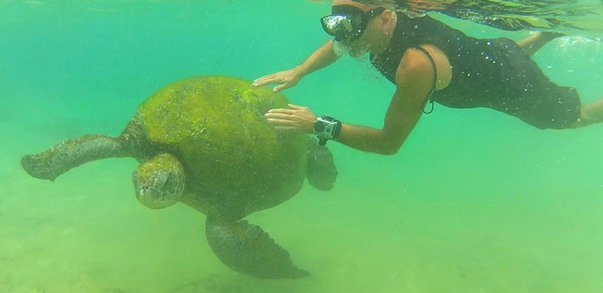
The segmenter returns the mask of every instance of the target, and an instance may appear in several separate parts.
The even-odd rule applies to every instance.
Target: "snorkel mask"
[[[349,43],[359,38],[367,27],[369,21],[386,10],[384,7],[378,7],[365,12],[357,7],[349,5],[334,5],[332,8],[332,14],[321,18],[321,22],[324,32],[334,37],[335,42]]]

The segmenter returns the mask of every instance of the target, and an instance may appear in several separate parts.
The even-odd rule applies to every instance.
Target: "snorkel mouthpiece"
[[[350,49],[346,45],[341,43],[341,42],[334,40],[333,41],[333,51],[336,56],[341,57],[350,53]]]

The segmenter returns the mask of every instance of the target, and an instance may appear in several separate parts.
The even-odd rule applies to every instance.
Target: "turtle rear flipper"
[[[289,256],[288,252],[277,244],[271,237],[258,226],[250,224],[246,220],[241,220],[237,222],[220,222],[213,218],[208,217],[206,223],[206,236],[209,244],[213,251],[224,264],[236,271],[259,278],[270,279],[295,279],[309,276],[308,272],[295,266]]]
[[[101,135],[89,135],[78,138],[68,140],[58,144],[47,150],[36,154],[25,155],[21,160],[22,166],[27,173],[33,177],[43,179],[52,180],[73,168],[88,162],[101,159],[117,157],[124,157],[129,155],[119,139],[114,138]]]
[[[338,173],[332,154],[326,146],[319,146],[315,140],[316,139],[308,139],[308,163],[306,173],[306,178],[311,185],[317,189],[325,191],[331,190],[334,186]]]

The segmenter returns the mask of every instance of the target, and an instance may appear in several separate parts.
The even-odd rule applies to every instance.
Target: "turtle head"
[[[184,172],[178,161],[172,155],[160,155],[140,165],[133,175],[133,180],[135,188],[135,192],[138,200],[145,206],[154,209],[160,209],[168,207],[174,204],[180,200],[184,193]]]

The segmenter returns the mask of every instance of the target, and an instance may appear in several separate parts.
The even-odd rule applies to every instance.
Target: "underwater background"
[[[130,176],[138,164],[132,159],[112,159],[85,164],[50,182],[31,178],[20,168],[20,156],[43,150],[63,140],[87,134],[119,135],[139,104],[161,87],[188,77],[204,75],[226,75],[250,80],[297,65],[329,38],[320,27],[319,18],[329,13],[329,4],[306,1],[237,0],[161,1],[124,0],[90,1],[24,1],[0,0],[0,292],[603,292],[603,124],[569,131],[538,130],[495,111],[483,109],[459,110],[436,105],[433,114],[424,115],[403,148],[394,156],[367,154],[330,142],[340,173],[335,190],[321,193],[307,184],[296,197],[279,206],[249,216],[248,221],[261,226],[290,253],[294,261],[313,275],[302,280],[259,280],[231,271],[211,252],[204,235],[205,216],[186,206],[176,205],[164,210],[149,210],[136,201]],[[380,127],[394,88],[371,67],[367,59],[355,60],[348,57],[326,69],[305,78],[297,87],[284,92],[292,103],[311,107],[316,114],[326,114],[353,124]],[[571,36],[554,40],[533,57],[547,75],[561,85],[576,87],[585,103],[603,96],[603,44],[600,40]],[[506,36],[518,41],[530,32],[506,32],[464,21],[435,16],[470,35],[480,37]]]

